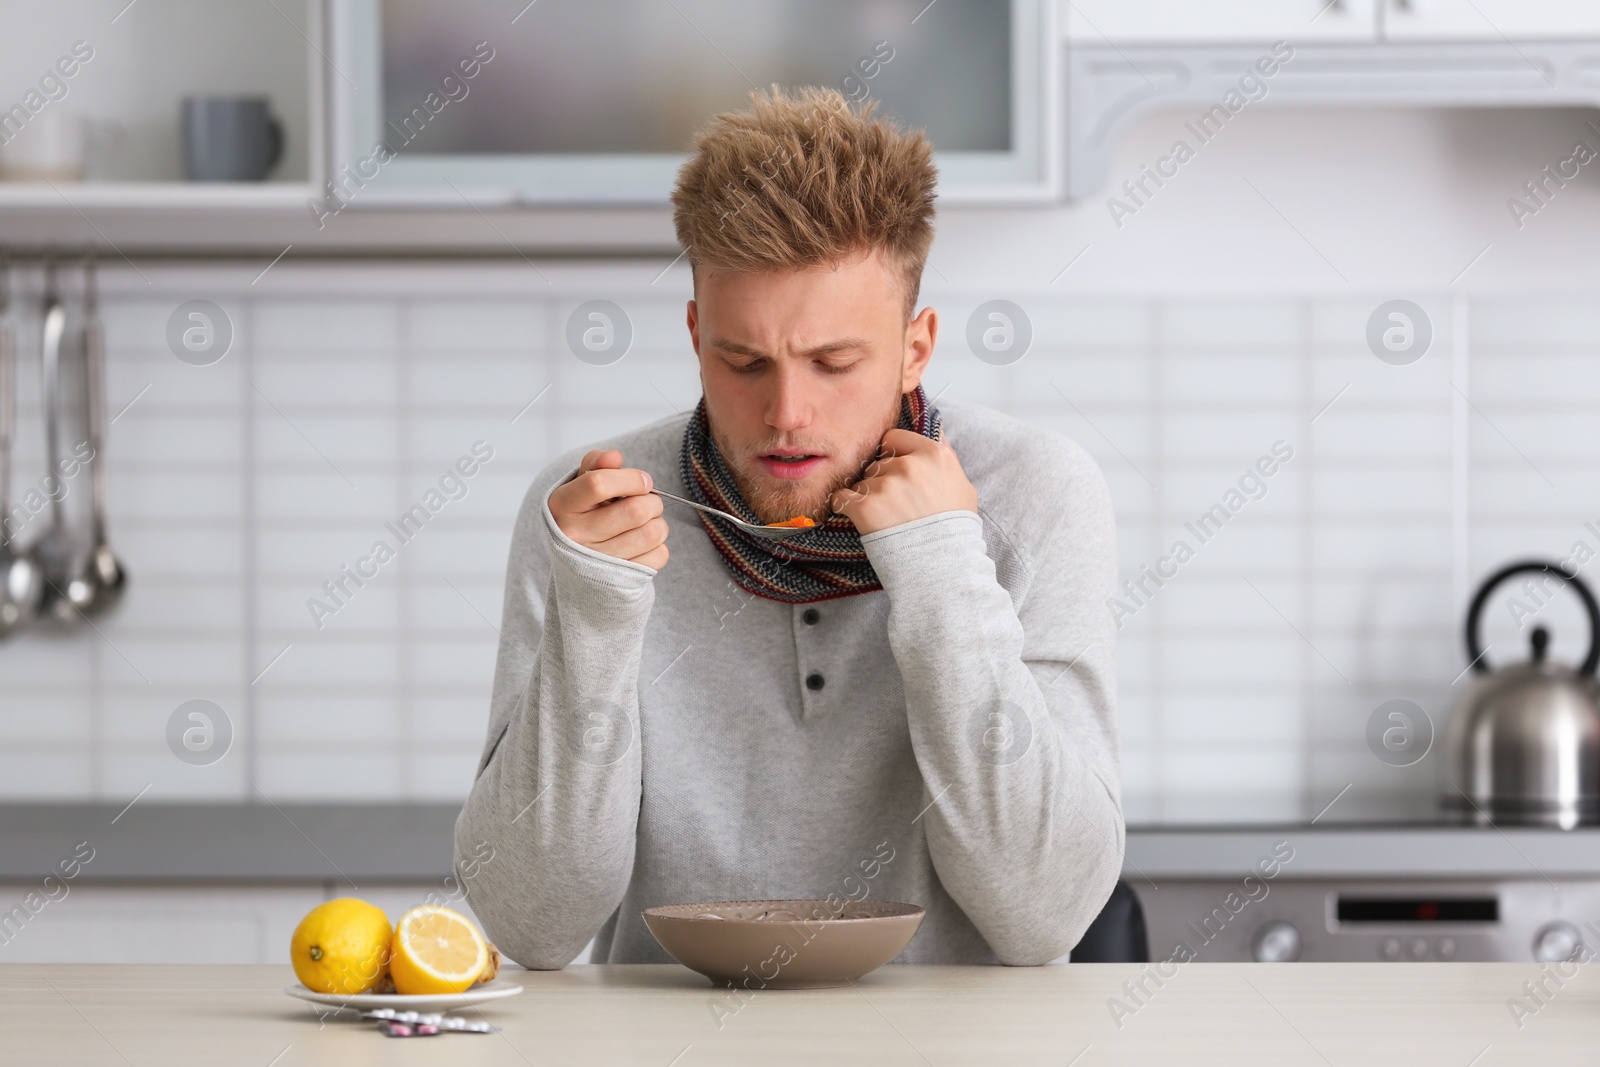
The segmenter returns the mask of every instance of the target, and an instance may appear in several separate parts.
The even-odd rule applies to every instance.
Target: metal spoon
[[[40,613],[69,624],[77,621],[77,614],[66,597],[66,589],[73,569],[74,543],[67,526],[62,501],[64,489],[59,438],[60,357],[65,325],[65,312],[56,292],[55,263],[47,259],[41,361],[47,459],[47,477],[60,485],[62,491],[48,493],[51,504],[50,524],[29,550],[41,572],[45,585]]]
[[[91,253],[85,264],[85,322],[84,326],[85,368],[84,394],[91,459],[92,503],[89,552],[78,559],[66,590],[67,598],[76,610],[86,616],[104,613],[116,605],[125,589],[127,575],[109,545],[106,534],[106,514],[108,510],[108,493],[103,438],[105,366],[103,329],[99,319],[94,257]]]
[[[651,492],[721,518],[735,525],[744,531],[758,537],[774,540],[782,540],[809,531],[815,527],[775,527],[750,523],[724,511],[653,488]]]
[[[43,578],[31,555],[14,551],[9,526],[10,503],[11,457],[15,415],[15,355],[14,334],[10,312],[10,275],[8,262],[0,262],[0,638],[4,638],[27,626],[37,614],[43,593]]]

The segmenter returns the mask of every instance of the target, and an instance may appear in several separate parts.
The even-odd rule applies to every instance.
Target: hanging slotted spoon
[[[61,491],[49,493],[50,517],[48,526],[30,546],[30,554],[38,565],[45,583],[39,615],[69,625],[76,623],[80,617],[67,598],[66,587],[73,572],[76,543],[68,527],[63,502],[65,487]],[[56,268],[53,258],[46,258],[46,287],[43,309],[42,366],[42,392],[45,422],[45,438],[49,476],[60,478],[63,471],[60,442],[60,363],[66,317],[56,289]]]

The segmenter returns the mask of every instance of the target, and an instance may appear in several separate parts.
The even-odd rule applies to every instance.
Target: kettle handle
[[[1486,674],[1490,671],[1479,636],[1480,617],[1491,593],[1501,582],[1519,573],[1532,572],[1551,573],[1572,587],[1584,604],[1590,629],[1590,644],[1584,660],[1577,670],[1580,675],[1592,676],[1600,665],[1600,606],[1586,584],[1578,578],[1576,570],[1569,576],[1558,564],[1535,560],[1528,560],[1507,566],[1488,577],[1473,598],[1469,610],[1465,628],[1466,647],[1471,669],[1477,673]]]

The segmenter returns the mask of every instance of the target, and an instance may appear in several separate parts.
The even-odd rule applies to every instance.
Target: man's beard
[[[824,483],[811,478],[786,483],[772,477],[758,467],[760,478],[759,483],[748,474],[743,465],[746,460],[757,465],[765,447],[749,453],[732,449],[715,425],[711,426],[712,438],[725,461],[737,455],[738,461],[727,464],[742,497],[762,523],[775,523],[804,514],[820,524],[832,514],[831,499],[836,490],[853,485],[868,474],[868,468],[877,457],[883,434],[900,423],[901,396],[897,391],[894,395],[892,411],[871,441],[862,447],[854,462],[832,473]],[[832,460],[838,454],[830,448],[828,454]]]

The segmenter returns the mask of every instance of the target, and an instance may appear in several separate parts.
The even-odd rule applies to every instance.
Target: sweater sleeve
[[[512,538],[488,734],[474,784],[455,825],[455,871],[487,936],[510,958],[530,969],[558,969],[572,961],[620,903],[632,873],[641,790],[637,681],[645,632],[654,597],[654,567],[611,557],[576,542],[559,529],[546,503],[555,479],[541,475],[525,497]],[[561,483],[576,475],[576,465],[547,468],[567,472]]]
[[[1032,557],[1026,592],[1017,603],[998,580],[976,511],[949,510],[872,533],[861,539],[889,599],[888,637],[903,679],[912,746],[925,783],[925,834],[937,876],[1005,965],[1039,965],[1067,955],[1097,915],[1120,873],[1124,849],[1115,718],[1115,629],[1106,602],[1115,585],[1116,559],[1114,520],[1103,476],[1090,458],[1077,451],[1068,465],[1066,502],[1049,517],[1056,527],[1039,545],[1012,546]]]

